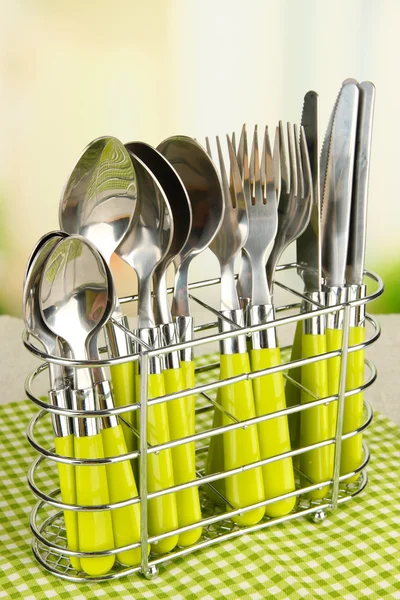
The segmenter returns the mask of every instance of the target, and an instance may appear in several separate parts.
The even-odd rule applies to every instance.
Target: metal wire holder
[[[277,319],[262,325],[242,327],[234,331],[219,333],[218,325],[219,312],[193,295],[196,290],[220,284],[220,278],[190,284],[192,298],[217,319],[195,327],[195,340],[153,350],[145,348],[139,353],[124,357],[103,359],[99,361],[79,361],[48,355],[33,344],[26,331],[23,336],[24,346],[44,362],[27,377],[25,387],[28,398],[40,408],[27,427],[27,439],[38,454],[28,473],[28,484],[38,500],[31,514],[32,548],[37,561],[48,571],[68,581],[100,581],[119,578],[139,571],[149,579],[157,574],[159,565],[212,545],[280,523],[307,516],[315,522],[323,521],[328,513],[360,493],[367,484],[367,473],[365,468],[369,461],[369,448],[363,439],[363,462],[357,469],[345,475],[340,475],[340,460],[342,441],[363,432],[372,421],[372,410],[364,399],[364,422],[354,431],[342,434],[345,397],[362,392],[372,385],[377,376],[375,366],[365,358],[368,377],[362,386],[346,391],[346,371],[348,354],[367,348],[380,336],[380,326],[374,318],[366,313],[365,319],[373,333],[366,341],[356,346],[349,347],[350,316],[352,308],[365,305],[383,293],[383,282],[378,275],[365,270],[368,289],[371,285],[377,289],[363,297],[329,306],[313,306],[313,311],[299,312],[302,300],[307,299],[302,293],[277,281],[274,283],[293,295],[294,302],[275,308]],[[222,380],[218,379],[218,361],[196,369],[198,373],[209,372],[211,381],[177,393],[149,399],[147,385],[148,364],[151,357],[164,355],[173,349],[198,348],[203,355],[208,344],[240,335],[251,336],[254,332],[296,323],[311,317],[331,314],[343,310],[343,337],[341,349],[295,361],[285,360],[278,366]],[[209,424],[193,435],[150,447],[148,443],[146,421],[148,407],[193,394],[203,399],[203,405],[196,409],[197,419],[206,421],[216,404],[208,394],[221,387],[282,371],[287,378],[286,370],[337,356],[341,357],[340,385],[338,394],[290,407],[280,411],[214,428]],[[158,536],[149,536],[147,524],[147,502],[153,498],[194,486],[202,490],[220,479],[285,458],[299,456],[304,452],[334,444],[334,466],[332,479],[304,486],[297,480],[296,489],[292,492],[239,509],[233,509],[224,497],[225,506],[214,505],[205,493],[201,493],[203,517],[201,521]],[[256,424],[279,416],[290,415],[334,401],[338,401],[338,417],[335,437],[310,446],[302,447],[228,471],[206,475],[200,465],[202,456],[207,450],[207,439],[231,430]],[[75,552],[67,548],[63,513],[65,509],[75,511],[115,510],[133,503],[141,503],[141,540],[122,549],[127,550],[141,546],[141,564],[133,567],[116,564],[108,574],[96,578],[74,570],[69,561],[70,556],[103,556],[120,552],[120,548],[93,553]],[[140,402],[121,407],[83,412],[54,406],[33,392],[34,381],[48,368],[48,363],[53,362],[70,368],[81,367],[110,366],[139,360],[141,376]],[[38,441],[37,434],[44,420],[53,414],[82,418],[92,416],[118,415],[123,419],[125,414],[138,410],[140,415],[140,432],[139,449],[120,456],[101,459],[79,459],[61,456]],[[38,480],[49,480],[47,469],[51,464],[62,463],[75,465],[106,464],[128,460],[138,458],[141,472],[139,497],[120,502],[99,506],[83,506],[63,503],[59,497],[56,475],[49,478],[54,489],[48,493],[42,490]],[[199,463],[196,480],[149,494],[147,487],[147,458],[149,454],[191,442],[197,443],[197,457]],[[256,526],[240,527],[231,520],[233,516],[291,497],[296,497],[297,503],[292,512],[279,518],[264,517]],[[194,545],[183,548],[179,547],[164,555],[148,555],[146,547],[168,536],[185,532],[198,527],[203,527],[202,537]],[[307,493],[329,485],[329,493],[322,500],[309,500]],[[299,269],[296,263],[279,266],[278,271]],[[121,304],[136,301],[136,296],[121,298]],[[206,331],[218,330],[202,337]],[[347,482],[357,476],[357,481]]]

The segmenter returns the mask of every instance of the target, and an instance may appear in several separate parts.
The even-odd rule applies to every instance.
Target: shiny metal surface
[[[62,337],[68,344],[74,359],[88,359],[90,354],[90,343],[112,311],[114,298],[109,293],[109,282],[104,262],[97,250],[89,241],[80,236],[70,236],[59,243],[49,257],[44,267],[39,293],[39,299],[41,312],[44,322],[53,333]],[[76,369],[74,389],[85,389],[92,387],[92,377],[87,369]]]
[[[59,218],[60,226],[68,233],[82,235],[88,239],[97,247],[108,264],[113,253],[125,234],[135,208],[137,196],[135,171],[129,155],[124,146],[119,140],[113,137],[102,137],[95,140],[88,145],[75,165],[62,193],[59,208]]]
[[[372,131],[375,96],[375,86],[370,82],[364,82],[358,85],[359,93],[358,118],[354,171],[353,195],[351,209],[349,243],[348,248],[346,272],[346,284],[363,284],[367,222],[368,187],[371,153]]]
[[[260,350],[266,348],[277,348],[277,337],[275,328],[270,328],[268,329],[254,332],[251,337],[253,350]],[[251,306],[249,309],[249,320],[252,326],[272,322],[275,320],[275,314],[274,307],[271,305],[265,305]]]
[[[349,236],[350,213],[353,181],[353,173],[357,123],[359,92],[357,85],[353,83],[346,83],[340,91],[333,117],[331,130],[329,134],[329,142],[327,155],[326,172],[321,172],[321,178],[324,178],[324,189],[322,199],[321,227],[322,233],[322,270],[327,288],[344,286],[345,280],[345,274]]]
[[[116,253],[136,272],[138,279],[138,329],[154,328],[155,324],[151,295],[151,285],[154,272],[169,251],[174,235],[174,226],[171,208],[162,187],[150,170],[135,154],[129,153],[136,172],[138,189],[137,208],[121,243],[116,249]]]
[[[79,234],[87,237],[98,249],[109,266],[111,257],[126,232],[135,209],[137,196],[135,171],[127,151],[122,143],[114,137],[102,137],[95,140],[88,145],[75,165],[62,193],[59,209],[59,225],[70,234]],[[109,349],[113,356],[130,355],[133,350],[130,339],[118,328],[109,323],[107,327]],[[126,325],[118,300],[115,305],[113,318]]]
[[[296,242],[297,256],[297,262],[305,269],[300,271],[307,292],[321,291],[322,281],[321,251],[320,208],[320,167],[319,144],[318,112],[319,102],[318,94],[310,90],[305,96],[303,106],[301,125],[304,129],[310,163],[312,182],[312,199],[310,219],[302,234],[298,237]]]
[[[28,261],[24,277],[22,311],[26,330],[43,345],[47,353],[63,356],[62,347],[57,337],[48,328],[44,322],[40,311],[39,300],[39,286],[43,267],[49,255],[57,244],[67,235],[63,232],[54,231],[42,237],[35,246]],[[66,408],[69,407],[68,377],[63,367],[49,362],[49,402],[55,406]],[[58,415],[52,415],[52,422],[55,436],[65,436],[71,434],[71,424],[68,418]]]
[[[220,340],[220,353],[225,355],[228,354],[243,354],[247,352],[246,335],[241,334],[236,337]],[[241,328],[244,328],[244,315],[242,309],[233,309],[231,310],[221,310],[221,314]],[[223,319],[219,319],[219,329],[221,332],[232,331],[234,328],[229,322]]]
[[[128,151],[133,152],[139,159],[143,161],[157,179],[167,198],[172,212],[174,227],[172,239],[170,247],[156,267],[153,277],[153,286],[155,296],[153,306],[155,321],[157,325],[170,323],[172,319],[167,296],[166,271],[169,266],[184,247],[190,235],[192,224],[192,210],[189,198],[185,187],[177,172],[158,150],[143,142],[132,142],[125,145]]]
[[[326,327],[326,315],[320,315],[315,317],[312,316],[303,322],[303,333],[313,335],[321,335],[325,333]],[[314,311],[318,309],[318,305],[323,307],[326,303],[326,294],[321,291],[306,292],[307,297],[309,297],[309,301],[304,301],[302,307],[305,312]]]
[[[170,162],[180,177],[187,191],[192,209],[192,225],[188,240],[177,256],[174,262],[176,268],[175,287],[172,310],[173,316],[190,316],[190,311],[188,293],[188,272],[191,261],[203,251],[211,242],[218,231],[223,217],[223,202],[220,179],[217,170],[204,149],[192,138],[185,136],[173,136],[163,141],[157,148],[162,155]]]
[[[235,278],[235,260],[240,253],[247,239],[249,230],[246,203],[239,168],[233,147],[227,135],[227,142],[230,166],[230,174],[229,181],[225,166],[219,136],[216,137],[221,180],[222,184],[222,193],[224,209],[224,215],[219,230],[211,242],[209,247],[218,259],[221,270],[221,284],[220,288],[221,300],[221,311],[237,311],[240,307]],[[212,158],[211,149],[208,139],[206,139],[208,155]]]
[[[287,125],[287,136],[289,156],[287,153],[283,123],[279,122],[279,146],[281,170],[281,191],[278,206],[278,225],[275,239],[266,268],[268,283],[271,289],[276,268],[284,250],[303,233],[310,220],[312,204],[312,185],[311,168],[308,153],[305,132],[301,126],[299,138],[297,126]]]
[[[273,166],[271,147],[267,128],[265,129],[261,162],[260,160],[258,144],[258,130],[256,125],[254,132],[250,164],[248,160],[247,133],[243,125],[238,151],[238,163],[242,178],[248,217],[248,236],[243,248],[251,271],[249,274],[247,264],[242,267],[239,276],[239,283],[240,295],[244,298],[251,298],[251,305],[266,305],[271,304],[270,291],[265,273],[266,266],[274,241],[278,225],[276,189]]]

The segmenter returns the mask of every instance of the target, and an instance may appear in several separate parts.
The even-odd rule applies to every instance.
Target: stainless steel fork
[[[238,159],[241,172],[249,219],[249,235],[244,248],[249,268],[248,272],[242,268],[240,275],[240,292],[249,298],[248,316],[250,325],[267,324],[275,318],[266,272],[266,265],[272,249],[278,226],[278,209],[277,192],[279,183],[269,141],[268,130],[265,130],[261,164],[258,150],[257,127],[254,134],[250,167],[248,163],[247,137],[245,128],[243,128],[238,150]],[[279,372],[253,379],[253,388],[257,415],[269,414],[286,408],[283,374]],[[262,459],[282,454],[290,450],[290,441],[287,417],[279,417],[258,424],[260,450]],[[252,334],[250,355],[252,371],[257,371],[279,365],[281,360],[274,327]],[[293,467],[291,458],[284,458],[263,466],[264,491],[267,500],[295,490]],[[291,511],[296,503],[293,497],[266,505],[266,515],[273,517],[279,517]]]
[[[286,150],[284,128],[283,123],[279,122],[279,144],[281,175],[280,179],[281,185],[278,213],[278,228],[274,244],[267,263],[267,278],[271,291],[276,267],[285,249],[304,232],[310,219],[312,206],[312,190],[311,171],[308,158],[304,129],[302,127],[299,138],[297,126],[287,123],[287,139],[289,154],[289,159]]]
[[[233,146],[227,136],[230,165],[230,183],[225,169],[221,146],[217,136],[217,143],[221,177],[224,207],[224,216],[221,226],[210,247],[218,259],[221,267],[221,316],[219,323],[220,331],[231,331],[244,325],[244,317],[239,302],[234,274],[234,263],[248,236],[248,216],[240,174]],[[221,436],[211,438],[207,463],[207,472],[213,472],[234,469],[245,466],[260,460],[260,453],[257,426],[253,425],[226,432]],[[220,388],[217,398],[217,404],[214,416],[213,427],[232,424],[232,420],[239,422],[256,417],[252,385],[249,379],[234,384]],[[240,508],[264,501],[264,490],[262,470],[259,466],[226,478],[224,487],[216,486],[220,493],[225,494],[228,506]],[[220,378],[224,379],[250,372],[250,363],[244,334],[220,342]],[[234,521],[240,525],[253,525],[260,521],[265,512],[264,506],[233,517]],[[207,150],[211,157],[211,150],[207,138]]]

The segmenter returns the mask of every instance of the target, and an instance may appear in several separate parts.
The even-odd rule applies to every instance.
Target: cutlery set
[[[141,141],[124,144],[110,136],[93,141],[80,156],[63,190],[59,212],[60,230],[42,236],[27,262],[23,293],[23,311],[26,331],[58,362],[49,361],[49,405],[61,410],[51,413],[56,454],[76,461],[57,462],[61,501],[76,508],[64,511],[64,524],[72,568],[95,578],[108,574],[116,562],[131,568],[143,561],[140,461],[142,377],[147,388],[147,446],[168,446],[147,454],[148,532],[151,539],[147,550],[156,556],[195,545],[203,534],[202,508],[195,442],[195,373],[193,347],[178,348],[180,344],[195,340],[195,325],[190,311],[189,270],[191,262],[209,247],[220,264],[220,306],[216,310],[219,332],[236,334],[220,340],[220,380],[215,401],[212,430],[244,422],[242,427],[230,428],[210,437],[205,464],[205,476],[222,475],[206,482],[203,490],[215,504],[226,505],[236,526],[254,526],[266,517],[281,518],[296,509],[299,484],[314,487],[305,496],[314,501],[326,498],[334,475],[335,437],[343,420],[343,434],[357,431],[363,424],[363,391],[346,396],[342,421],[338,416],[341,369],[341,354],[293,366],[284,376],[277,334],[274,289],[276,268],[287,246],[296,241],[298,272],[304,284],[302,311],[309,313],[329,306],[331,312],[298,320],[290,361],[295,362],[343,349],[343,303],[361,301],[350,310],[349,346],[365,343],[364,264],[367,202],[374,95],[374,85],[346,79],[337,97],[320,154],[317,93],[307,92],[300,127],[278,124],[273,145],[266,127],[260,152],[258,128],[254,129],[250,157],[247,131],[244,125],[236,148],[236,135],[216,140],[215,163],[210,139],[203,146],[188,136],[172,136],[155,148]],[[115,252],[135,273],[138,284],[136,328],[132,329],[117,297],[110,262]],[[342,440],[340,473],[355,483],[363,460],[362,433]],[[361,389],[364,384],[364,352],[360,349],[348,354],[346,390]],[[104,335],[109,359],[133,358],[106,368],[99,349]],[[166,283],[167,271],[172,265],[176,274],[171,307]],[[143,378],[141,354],[158,349],[169,349],[159,354],[152,353]],[[175,395],[166,402],[150,402],[166,395]],[[327,402],[307,405],[325,397]],[[278,370],[254,376],[274,367]],[[234,272],[240,258],[239,276]],[[112,409],[128,407],[125,412]]]

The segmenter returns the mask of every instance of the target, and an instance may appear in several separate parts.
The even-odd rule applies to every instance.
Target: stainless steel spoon
[[[113,307],[109,297],[109,282],[103,260],[95,248],[86,240],[78,236],[72,236],[61,241],[49,257],[44,268],[40,285],[40,307],[44,322],[53,333],[65,339],[71,350],[74,359],[89,359],[89,342],[97,333],[105,315],[110,313]],[[114,548],[112,523],[110,511],[92,512],[78,511],[79,550],[91,552]],[[109,495],[105,465],[75,466],[77,503],[81,505],[108,505]],[[96,418],[75,418],[74,422],[75,438],[74,443],[75,457],[80,458],[104,458],[104,450],[98,422]],[[97,407],[93,382],[93,378],[88,368],[77,368],[75,374],[75,388],[72,392],[72,402],[74,410],[93,410]],[[91,558],[81,557],[82,570],[91,575],[98,575],[106,573],[112,568],[115,559],[113,555]]]
[[[63,352],[58,339],[48,328],[43,321],[39,305],[39,285],[43,267],[49,255],[55,247],[67,234],[59,231],[53,231],[43,236],[36,244],[28,260],[24,280],[22,310],[26,330],[41,343],[47,353],[57,356],[62,356]],[[50,388],[48,395],[51,404],[60,408],[70,408],[70,393],[68,379],[62,367],[53,363],[49,362],[49,376]],[[52,414],[52,422],[55,438],[54,443],[57,454],[67,457],[74,457],[74,444],[71,420],[64,416]],[[72,465],[57,463],[62,502],[69,504],[76,504],[75,470]],[[68,549],[78,551],[79,547],[77,517],[76,512],[65,510],[64,517],[67,539]],[[80,559],[76,557],[70,557],[71,564],[77,571],[81,568]]]
[[[138,335],[148,346],[155,347],[158,343],[151,297],[151,284],[154,272],[169,250],[173,237],[174,228],[171,209],[162,187],[145,164],[135,154],[130,154],[137,177],[138,192],[137,209],[126,234],[116,252],[125,262],[135,270],[138,278]],[[176,529],[178,525],[176,498],[175,494],[166,494],[149,501],[149,535],[158,535]],[[171,450],[167,449],[157,455],[152,452],[148,457],[147,485],[150,492],[162,490],[174,485],[172,458]],[[169,425],[166,403],[148,407],[148,441],[152,446],[170,441]],[[159,356],[150,360],[148,380],[148,392],[149,398],[166,394]],[[155,552],[168,552],[174,548],[178,540],[178,535],[173,535],[160,541],[152,547]],[[139,397],[139,377],[137,377],[136,393]]]
[[[125,147],[141,159],[157,178],[170,204],[173,216],[174,227],[171,245],[155,269],[153,277],[155,321],[160,330],[162,344],[166,346],[176,343],[177,337],[169,306],[167,293],[166,272],[169,266],[186,243],[190,233],[192,222],[192,210],[186,190],[180,178],[172,166],[155,148],[140,142],[131,142]],[[167,403],[168,416],[171,439],[178,439],[194,434],[195,396],[186,396]],[[178,445],[172,449],[172,455],[175,484],[182,484],[196,479],[195,443]],[[179,526],[183,527],[201,520],[201,511],[198,488],[191,487],[176,493]],[[186,389],[184,370],[181,365],[178,352],[174,351],[163,356],[163,374],[166,393],[174,393]],[[179,535],[179,546],[189,546],[196,542],[201,534],[203,528],[199,527]]]
[[[62,193],[59,209],[59,225],[70,234],[81,234],[91,241],[98,249],[109,267],[113,252],[125,235],[136,206],[136,176],[131,160],[123,144],[115,137],[102,137],[95,140],[88,145],[75,165]],[[132,362],[110,367],[116,405],[121,406],[134,403],[135,399],[133,368]],[[107,326],[107,342],[111,356],[125,356],[133,353],[132,341],[118,326],[113,326],[110,321]],[[134,413],[127,413],[124,418],[130,425],[123,427],[129,451],[136,449],[136,437],[133,429]],[[128,320],[122,313],[117,297],[113,317],[115,321],[128,329]]]

